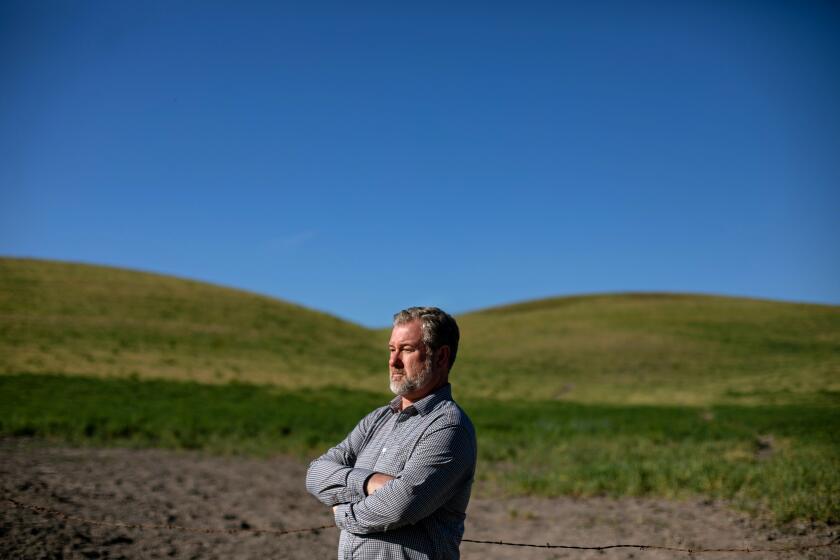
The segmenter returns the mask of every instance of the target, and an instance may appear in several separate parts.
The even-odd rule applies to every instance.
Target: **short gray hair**
[[[393,326],[405,324],[417,320],[421,321],[422,338],[429,354],[444,346],[448,346],[450,350],[449,359],[449,369],[454,364],[457,352],[460,335],[458,325],[453,317],[437,307],[411,307],[394,314]]]

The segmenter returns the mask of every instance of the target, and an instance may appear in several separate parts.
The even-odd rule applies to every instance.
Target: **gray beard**
[[[389,386],[391,391],[396,395],[401,396],[414,391],[426,385],[432,377],[432,364],[431,359],[427,359],[423,369],[416,377],[409,379],[404,373],[400,380],[391,380]]]

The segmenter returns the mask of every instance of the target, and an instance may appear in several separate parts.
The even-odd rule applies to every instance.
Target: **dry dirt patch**
[[[283,558],[334,558],[338,534],[335,529],[281,536],[247,534],[197,534],[166,530],[141,530],[84,525],[13,507],[8,498],[100,521],[231,529],[265,528],[282,530],[331,524],[331,514],[304,491],[303,482],[306,465],[288,456],[265,459],[210,456],[202,453],[153,450],[71,448],[52,446],[27,440],[0,440],[0,474],[4,499],[0,508],[0,558],[173,558],[242,559]],[[694,547],[741,547],[766,548],[827,542],[840,535],[836,527],[797,524],[781,528],[734,511],[719,503],[628,499],[524,498],[503,499],[475,498],[470,505],[465,538],[472,539],[593,546],[623,543]],[[689,558],[688,554],[624,548],[605,552],[513,548],[463,542],[461,549],[463,559],[634,558],[638,559]],[[796,553],[718,554],[702,555],[709,558],[839,558],[840,546]]]

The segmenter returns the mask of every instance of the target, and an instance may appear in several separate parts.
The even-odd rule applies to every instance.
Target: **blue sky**
[[[834,2],[598,2],[490,3],[19,2],[6,0],[0,11],[0,254],[100,263],[190,277],[272,295],[369,325],[385,326],[394,310],[425,303],[458,312],[520,300],[558,295],[645,290],[712,293],[839,304],[840,297],[840,7]]]

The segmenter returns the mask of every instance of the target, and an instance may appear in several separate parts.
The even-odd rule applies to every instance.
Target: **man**
[[[465,413],[452,399],[448,376],[456,356],[459,339],[459,327],[450,315],[435,307],[413,307],[395,314],[389,346],[390,389],[396,396],[390,403],[366,415],[344,440],[310,464],[306,481],[307,489],[324,504],[332,507],[336,525],[341,529],[338,552],[339,559],[457,559],[476,464],[476,441],[473,425]]]

